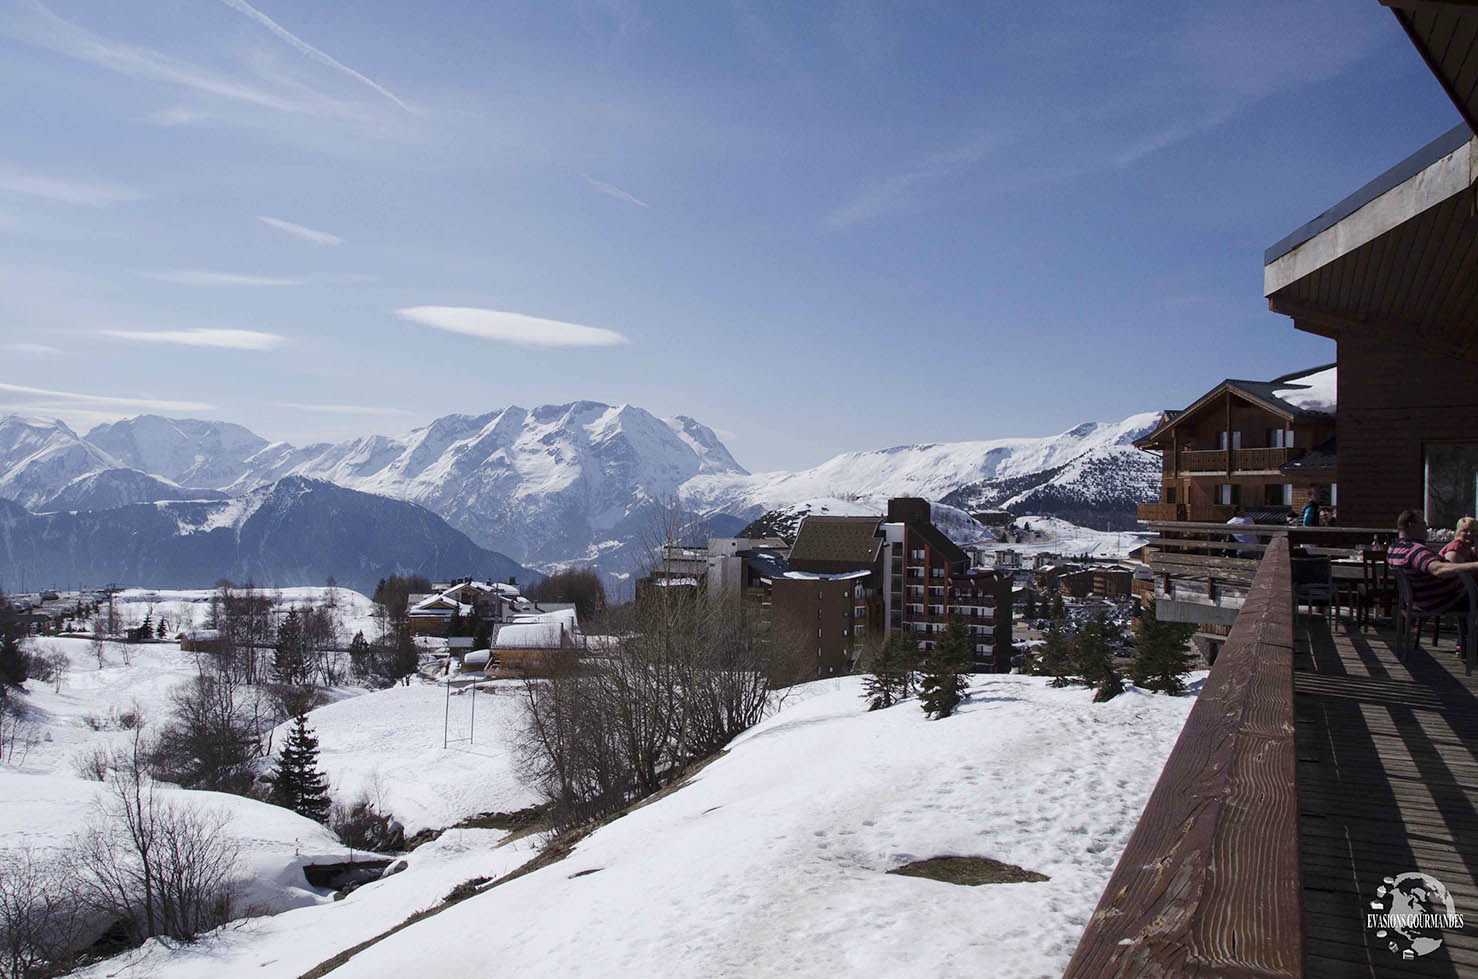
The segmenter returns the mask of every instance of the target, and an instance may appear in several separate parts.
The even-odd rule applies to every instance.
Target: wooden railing
[[[1236,471],[1275,470],[1303,453],[1304,449],[1273,447],[1238,449],[1233,451],[1233,466]]]
[[[1182,450],[1179,454],[1179,472],[1226,472],[1228,467],[1227,452],[1223,450]]]
[[[1242,608],[1067,969],[1069,979],[1146,976],[1302,977],[1304,969],[1293,704],[1293,613],[1288,538],[1279,535],[1269,545]]]

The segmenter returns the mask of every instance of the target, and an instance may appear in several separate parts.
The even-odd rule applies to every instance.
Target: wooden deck
[[[1394,634],[1387,629],[1360,631],[1343,619],[1331,629],[1324,619],[1301,616],[1295,622],[1295,698],[1299,835],[1307,976],[1478,976],[1478,676],[1466,677],[1454,653],[1455,630],[1444,630],[1442,650],[1434,652],[1429,637],[1402,662],[1394,655]],[[1442,949],[1404,963],[1366,930],[1365,914],[1384,878],[1410,871],[1426,872],[1446,885],[1466,923],[1462,931],[1446,931]]]

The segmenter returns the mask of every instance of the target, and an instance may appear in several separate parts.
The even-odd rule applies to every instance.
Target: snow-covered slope
[[[612,975],[828,976],[833,975],[1060,976],[1125,844],[1194,699],[1130,692],[1102,705],[1085,689],[1053,689],[1043,677],[977,676],[959,715],[928,721],[913,700],[871,714],[864,709],[858,678],[822,681],[797,689],[784,709],[738,739],[686,786],[603,827],[579,843],[571,855],[418,922],[355,954],[335,973],[349,976]],[[398,897],[393,877],[329,907],[297,911],[249,929],[225,928],[191,945],[134,952],[91,974],[240,977],[299,973],[430,905],[438,873],[441,894],[468,877],[497,877],[509,868],[508,851],[491,848],[444,865],[416,850],[408,859],[421,881]],[[887,873],[902,864],[939,855],[985,856],[1047,875],[1048,881],[968,887]]]
[[[32,507],[36,511],[111,509],[131,504],[175,500],[217,500],[226,498],[222,490],[188,489],[170,481],[135,469],[103,469],[77,478],[56,494]]]

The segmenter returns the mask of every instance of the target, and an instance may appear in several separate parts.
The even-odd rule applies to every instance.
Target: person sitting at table
[[[1469,563],[1478,561],[1478,519],[1468,516],[1457,521],[1454,539],[1442,547],[1440,555],[1445,561],[1453,563]]]
[[[1398,516],[1395,522],[1399,537],[1391,543],[1388,553],[1390,567],[1405,571],[1411,587],[1413,611],[1418,614],[1437,615],[1457,612],[1459,627],[1459,655],[1465,651],[1468,628],[1466,587],[1458,576],[1463,573],[1478,572],[1478,562],[1453,562],[1442,560],[1426,543],[1428,528],[1421,514],[1414,510],[1404,510]]]

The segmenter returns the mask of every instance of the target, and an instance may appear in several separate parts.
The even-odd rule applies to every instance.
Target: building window
[[[1223,505],[1236,505],[1241,503],[1241,486],[1237,484],[1218,484],[1216,488],[1216,503]]]
[[[925,559],[925,550],[921,548],[917,548],[915,549],[911,549],[909,555],[911,560],[916,560],[921,561]]]
[[[1221,431],[1216,434],[1218,434],[1218,442],[1217,449],[1225,451],[1228,447],[1228,431]],[[1230,433],[1231,449],[1241,449],[1241,431],[1232,431]]]

